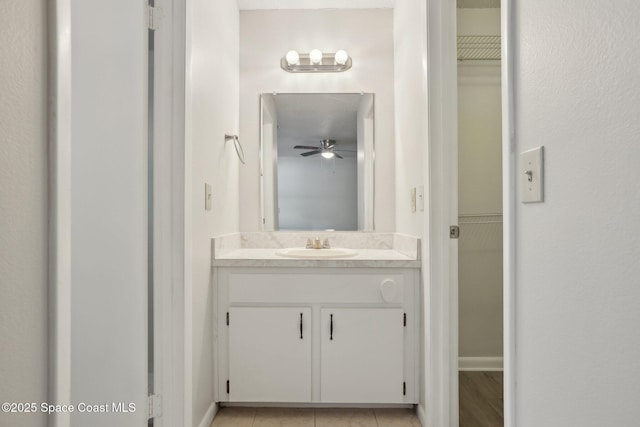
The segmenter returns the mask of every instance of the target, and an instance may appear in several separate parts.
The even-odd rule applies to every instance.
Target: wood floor
[[[459,373],[459,394],[460,408],[459,415],[460,427],[503,427],[503,376],[502,372],[485,372],[463,371]]]
[[[420,422],[412,409],[324,409],[224,407],[217,415],[210,427],[355,427],[420,427]],[[480,372],[464,371],[459,373],[460,412],[459,413],[460,427],[503,427],[503,379],[502,372]]]

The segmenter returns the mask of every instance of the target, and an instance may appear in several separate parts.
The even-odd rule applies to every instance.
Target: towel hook
[[[238,135],[233,135],[225,134],[225,142],[230,139],[234,141],[234,147],[236,152],[239,159],[242,164],[245,164],[245,157],[243,149],[241,143],[240,143]]]

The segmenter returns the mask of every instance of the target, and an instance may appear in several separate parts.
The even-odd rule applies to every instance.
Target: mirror
[[[373,205],[374,189],[374,95],[370,93],[340,93],[336,94],[262,94],[260,111],[261,169],[261,205],[264,231],[285,230],[299,230],[374,231]]]

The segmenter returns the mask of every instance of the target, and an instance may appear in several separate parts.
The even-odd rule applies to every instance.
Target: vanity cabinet
[[[248,268],[214,267],[214,296],[216,303],[214,331],[216,400],[222,402],[349,404],[410,404],[418,401],[417,337],[419,314],[419,279],[417,268]]]

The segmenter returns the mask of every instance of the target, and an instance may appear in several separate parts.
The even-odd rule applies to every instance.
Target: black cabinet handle
[[[300,339],[303,339],[303,313],[300,313]]]
[[[330,340],[333,340],[333,314],[330,314]]]

